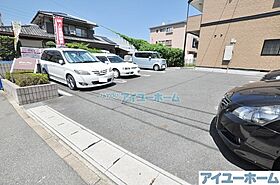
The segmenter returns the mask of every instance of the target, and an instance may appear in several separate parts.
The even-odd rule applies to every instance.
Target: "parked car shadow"
[[[113,83],[102,86],[94,87],[90,88],[78,89],[75,91],[89,91],[100,90],[106,88],[115,86],[116,84],[114,81]],[[65,84],[51,79],[51,80],[49,81],[54,82],[58,84],[67,88],[69,87]]]
[[[141,75],[133,75],[131,76],[122,76],[116,79],[132,79],[141,77]]]
[[[117,84],[115,82],[102,86],[95,87],[89,88],[77,89],[82,92],[91,91],[101,90],[107,88],[115,86]]]
[[[244,170],[251,170],[258,171],[263,170],[263,169],[256,165],[245,160],[238,156],[230,150],[228,148],[223,142],[218,133],[215,126],[216,122],[216,118],[213,118],[213,119],[210,126],[210,134],[218,148],[221,153],[228,161]]]
[[[142,72],[143,71],[151,71],[158,72],[154,70],[155,69],[145,68],[140,68]],[[160,71],[166,71],[166,69],[159,69],[161,70],[157,70]]]

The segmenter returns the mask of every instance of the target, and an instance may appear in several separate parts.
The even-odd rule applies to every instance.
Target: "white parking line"
[[[115,84],[116,83],[118,83],[122,84],[128,82],[126,80],[118,79],[114,79]]]
[[[73,95],[69,93],[62,90],[58,89],[58,93],[63,96],[73,96]]]
[[[249,83],[253,83],[257,81],[249,81]]]
[[[142,77],[150,77],[152,75],[145,74],[141,74]]]
[[[121,147],[72,120],[53,109],[47,106],[38,106],[27,110],[28,114],[34,119],[37,120],[46,127],[59,138],[68,145],[85,159],[118,184],[121,185],[141,185],[146,184],[175,185],[190,185],[187,182],[169,173],[145,160],[133,154]]]
[[[166,68],[167,71],[171,71],[180,70],[182,68],[180,67],[169,67],[171,68]]]
[[[142,72],[156,73],[166,73],[166,71],[160,71],[146,70],[142,70]]]

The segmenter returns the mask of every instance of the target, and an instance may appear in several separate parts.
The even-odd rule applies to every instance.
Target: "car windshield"
[[[85,51],[64,51],[65,58],[66,58],[69,63],[92,63],[99,62],[99,61],[96,57],[92,56],[89,52]]]
[[[123,63],[124,61],[121,57],[117,56],[108,56],[108,60],[109,59],[111,63]]]

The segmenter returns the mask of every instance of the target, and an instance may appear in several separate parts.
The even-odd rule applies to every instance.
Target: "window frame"
[[[137,52],[133,55],[137,58],[145,58],[147,57],[142,57],[148,53]],[[139,57],[139,55],[140,55],[140,56]],[[141,57],[141,55],[142,55],[142,56]]]
[[[261,56],[280,56],[280,39],[265,39],[263,43],[262,51],[261,52]],[[276,54],[264,54],[265,45],[267,41],[278,41],[279,42],[279,46],[278,53]]]
[[[97,56],[95,57],[99,59],[97,60],[99,60],[103,63],[105,63],[107,61],[109,62],[108,58],[105,56]],[[104,58],[105,59],[107,59],[105,60],[103,61]],[[102,59],[102,58],[103,58],[103,59]]]

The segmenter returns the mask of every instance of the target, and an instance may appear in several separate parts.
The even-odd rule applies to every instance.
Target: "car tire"
[[[276,160],[275,161],[272,169],[278,171],[280,170],[280,158],[279,158]]]
[[[157,64],[153,66],[153,70],[155,71],[159,71],[160,68],[159,65],[158,66]]]
[[[76,82],[73,76],[69,74],[66,76],[66,78],[67,84],[70,89],[72,90],[76,90],[77,89]]]
[[[50,80],[50,78],[48,73],[45,68],[44,70],[43,68],[42,73],[45,74],[46,74],[48,79]]]
[[[113,69],[114,75],[114,77],[115,79],[120,77],[120,73],[118,69]]]

